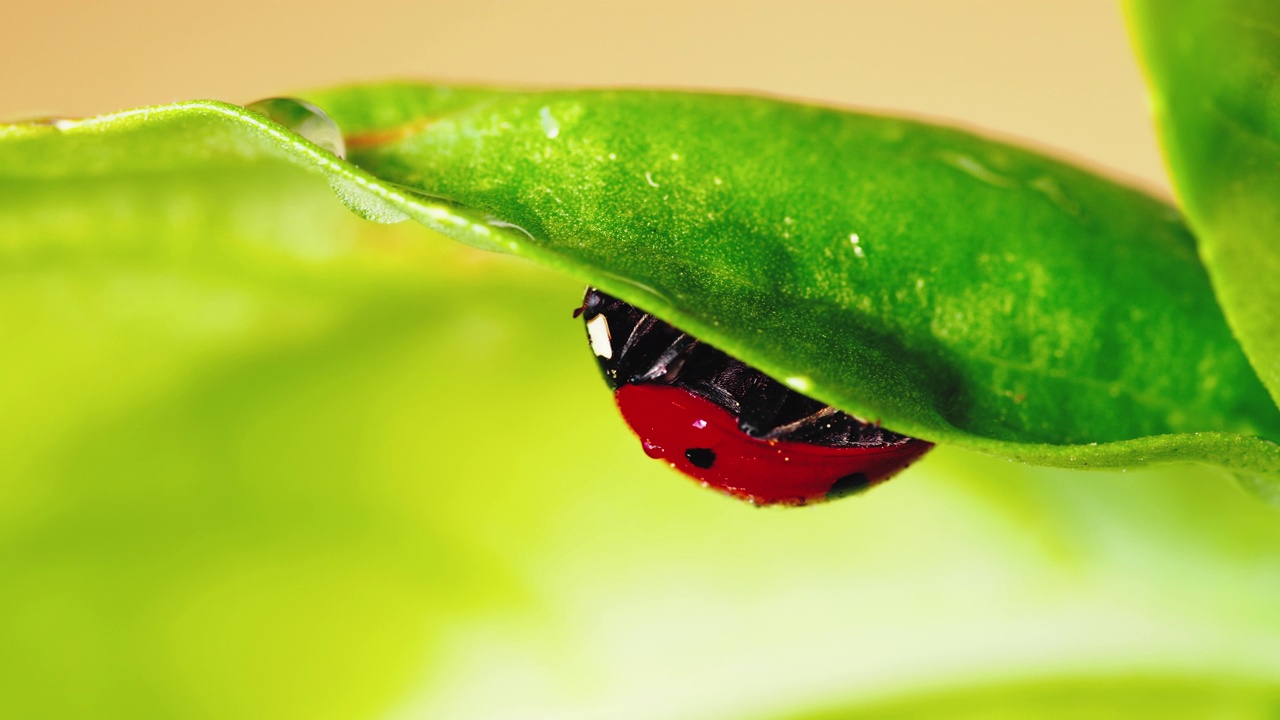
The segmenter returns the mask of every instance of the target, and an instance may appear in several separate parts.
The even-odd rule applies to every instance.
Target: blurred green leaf
[[[881,704],[860,704],[849,709],[800,715],[800,720],[881,720],[931,718],[951,720],[1019,720],[1033,717],[1042,720],[1125,720],[1157,717],[1167,720],[1219,718],[1270,720],[1280,708],[1280,688],[1273,684],[1181,676],[1167,677],[1122,677],[1064,678],[1050,682],[1022,683],[956,688],[945,691],[926,691],[907,698],[897,698]],[[781,717],[798,718],[790,713]]]
[[[1151,99],[1164,151],[1179,198],[1199,241],[1199,249],[1231,326],[1275,401],[1280,401],[1280,285],[1280,253],[1275,246],[1280,229],[1280,65],[1280,4],[1266,0],[1185,0],[1176,4],[1151,0],[1128,0],[1127,7],[1133,36],[1149,82]]]
[[[292,153],[319,152],[231,107],[205,104],[63,131],[37,127],[9,131],[0,165],[0,700],[0,718],[112,718],[732,718],[881,710],[930,699],[930,689],[980,686],[964,706],[932,705],[930,712],[1026,713],[1033,686],[1078,688],[1098,701],[1162,709],[1147,678],[1187,678],[1187,707],[1261,707],[1280,678],[1280,527],[1273,514],[1203,468],[1087,474],[1022,466],[943,447],[899,479],[854,500],[798,510],[756,510],[701,490],[643,454],[615,411],[571,312],[582,286],[533,264],[444,242],[415,226],[364,223],[332,200],[332,177],[368,177],[343,165],[325,175],[300,168]],[[1082,675],[1115,681],[1072,686]]]

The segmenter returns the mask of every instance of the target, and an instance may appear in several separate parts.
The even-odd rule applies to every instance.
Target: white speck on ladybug
[[[606,359],[612,359],[613,355],[610,331],[607,320],[604,314],[599,314],[586,323],[591,347],[596,356]]]

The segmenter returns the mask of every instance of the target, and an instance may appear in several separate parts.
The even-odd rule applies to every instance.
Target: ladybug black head
[[[740,429],[751,437],[801,442],[836,447],[862,447],[901,443],[910,439],[867,423],[798,393],[760,371],[621,300],[589,287],[579,312],[585,321],[588,339],[604,378],[613,390],[629,384],[661,384],[675,386],[713,402],[736,417]]]
[[[581,309],[591,347],[607,383],[614,389],[628,383],[657,382],[673,383],[687,358],[687,351],[697,340],[633,306],[593,288],[588,288]]]

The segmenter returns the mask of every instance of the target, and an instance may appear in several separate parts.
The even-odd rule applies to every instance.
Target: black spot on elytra
[[[692,448],[685,451],[684,455],[689,462],[698,468],[709,469],[714,464],[716,457],[714,451],[706,448]]]
[[[838,478],[825,495],[826,499],[836,499],[860,492],[868,488],[870,483],[866,475],[862,473],[855,473]]]

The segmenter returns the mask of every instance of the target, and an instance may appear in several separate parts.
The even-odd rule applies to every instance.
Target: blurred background
[[[319,0],[300,6],[229,0],[215,7],[180,3],[114,0],[100,3],[20,3],[9,9],[0,34],[0,113],[82,115],[201,97],[245,102],[295,89],[390,77],[547,86],[626,85],[750,90],[946,119],[1049,146],[1158,185],[1164,184],[1158,153],[1145,110],[1143,86],[1129,49],[1117,1],[1023,2],[1016,0],[853,0],[842,2],[745,3],[696,1],[418,2],[371,0],[355,4]]]
[[[481,255],[407,224],[380,227],[351,216],[318,180],[277,165],[247,170],[233,165],[0,188],[0,240],[6,280],[0,290],[0,713],[0,717],[396,718],[1274,717],[1280,706],[1280,515],[1241,493],[1222,472],[1193,467],[1096,474],[1029,468],[946,448],[867,496],[800,510],[757,510],[700,489],[646,458],[616,415],[570,312],[581,296],[577,283],[517,260]],[[232,0],[216,5],[127,2],[20,3],[0,26],[0,118],[88,114],[199,97],[244,102],[305,88],[392,77],[548,86],[627,85],[748,90],[945,120],[1038,146],[1166,193],[1160,159],[1117,6],[1108,0],[912,0],[841,2],[312,3],[294,8]]]

